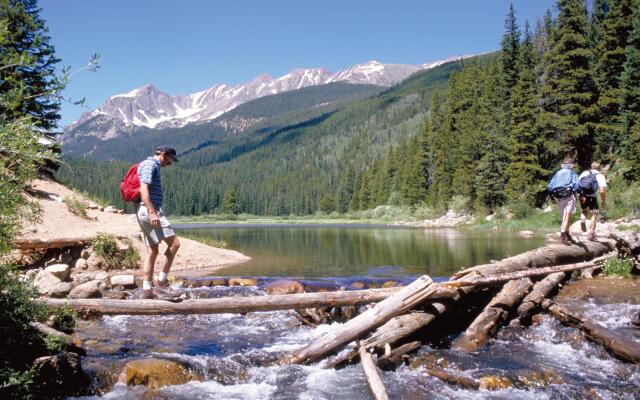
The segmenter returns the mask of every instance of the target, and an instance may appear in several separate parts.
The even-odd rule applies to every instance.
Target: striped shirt
[[[151,156],[139,164],[137,171],[141,183],[145,183],[149,185],[150,198],[153,205],[156,210],[162,206],[163,200],[163,194],[160,173],[161,162]]]

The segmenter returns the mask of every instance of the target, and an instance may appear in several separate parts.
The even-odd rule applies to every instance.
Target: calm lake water
[[[496,260],[539,247],[544,241],[543,237],[524,238],[508,232],[482,232],[451,229],[435,229],[395,228],[366,225],[362,226],[342,225],[255,225],[251,226],[205,225],[177,225],[178,232],[196,236],[220,239],[228,243],[230,249],[236,250],[253,258],[250,262],[217,271],[216,275],[281,276],[314,278],[321,277],[355,277],[359,276],[400,278],[426,274],[436,277],[447,277],[461,268]]]

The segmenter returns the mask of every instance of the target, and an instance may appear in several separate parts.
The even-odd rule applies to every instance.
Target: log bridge
[[[387,398],[376,368],[400,364],[407,354],[426,342],[418,335],[460,302],[479,294],[494,296],[459,337],[453,342],[452,347],[460,351],[474,351],[481,347],[496,332],[500,325],[515,317],[515,321],[526,325],[534,313],[547,312],[564,324],[581,329],[587,338],[603,346],[615,356],[625,361],[640,364],[640,345],[624,338],[600,325],[553,302],[550,297],[573,271],[592,269],[602,264],[616,246],[615,240],[604,239],[597,242],[585,242],[572,245],[552,244],[503,260],[473,267],[454,274],[449,281],[436,283],[428,276],[421,276],[409,285],[399,288],[261,296],[188,300],[178,303],[157,300],[61,299],[37,299],[42,304],[54,307],[69,306],[80,311],[101,314],[136,314],[140,315],[214,313],[236,313],[365,305],[372,304],[370,308],[339,326],[316,341],[282,358],[279,362],[305,364],[316,362],[336,353],[350,343],[357,342],[356,349],[344,352],[326,361],[325,367],[337,367],[360,360],[375,398]],[[426,373],[448,382],[470,388],[478,388],[478,383],[470,378],[434,367],[425,369]]]

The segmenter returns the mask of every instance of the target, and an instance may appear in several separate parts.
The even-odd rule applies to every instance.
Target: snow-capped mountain
[[[295,69],[280,78],[273,78],[268,75],[261,75],[248,82],[232,86],[224,84],[217,84],[206,90],[192,94],[171,96],[161,91],[151,84],[135,89],[127,93],[111,96],[96,110],[82,114],[78,120],[65,127],[62,141],[70,139],[76,129],[82,126],[82,134],[88,134],[104,139],[116,136],[121,132],[130,131],[138,127],[155,128],[183,126],[189,123],[211,120],[244,103],[262,97],[311,86],[339,82],[391,86],[405,79],[410,75],[420,70],[431,68],[462,57],[458,56],[429,64],[414,65],[398,64],[385,64],[375,61],[360,64],[332,73],[324,68]]]

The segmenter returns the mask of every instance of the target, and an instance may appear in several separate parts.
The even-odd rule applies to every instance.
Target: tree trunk
[[[535,284],[532,290],[524,299],[517,309],[518,316],[521,323],[526,322],[527,325],[532,314],[539,310],[542,303],[566,278],[566,272],[556,272],[548,276]]]
[[[485,308],[461,336],[453,343],[453,348],[459,350],[472,351],[476,350],[484,344],[491,335],[495,333],[500,323],[505,322],[509,315],[510,310],[523,298],[533,285],[529,278],[509,281],[503,288]]]
[[[414,342],[407,343],[394,349],[389,352],[378,358],[377,363],[378,367],[383,370],[390,370],[394,369],[398,366],[403,363],[405,355],[414,351],[421,347],[421,341],[412,341]]]
[[[562,244],[553,244],[498,261],[498,262],[476,266],[459,272],[453,275],[451,279],[460,280],[471,280],[483,277],[536,268],[540,268],[552,266],[556,266],[579,261],[586,261],[602,255],[614,249],[616,244],[613,240],[603,239],[597,242],[581,242],[569,246]]]
[[[600,325],[594,321],[583,316],[576,312],[571,311],[546,299],[543,303],[543,308],[545,308],[557,319],[565,325],[578,328],[584,332],[586,337],[596,343],[599,344],[611,352],[617,357],[623,360],[631,362],[636,364],[640,364],[640,344]]]
[[[372,356],[364,347],[360,347],[359,354],[360,352],[361,363],[366,378],[373,395],[376,400],[388,400],[386,390],[382,381],[380,375]]]
[[[436,293],[437,285],[432,282],[431,278],[425,275],[417,279],[412,283],[353,319],[325,335],[317,341],[295,352],[288,362],[295,363],[311,363],[334,351],[339,347],[347,343],[360,338],[383,324],[395,316],[403,314]]]
[[[76,237],[62,238],[46,239],[34,238],[30,239],[24,238],[19,238],[14,241],[15,248],[22,250],[29,249],[48,249],[81,246],[88,244],[96,238],[91,236],[87,236],[85,237]]]
[[[74,309],[96,314],[112,315],[117,314],[148,315],[179,314],[245,313],[249,312],[282,310],[306,308],[327,307],[375,303],[386,299],[399,289],[369,289],[367,290],[307,293],[242,297],[227,297],[206,299],[188,300],[178,303],[174,303],[161,300],[122,300],[100,299],[53,299],[41,298],[36,300],[39,304],[59,308],[68,305]],[[440,296],[448,291],[440,291]]]

